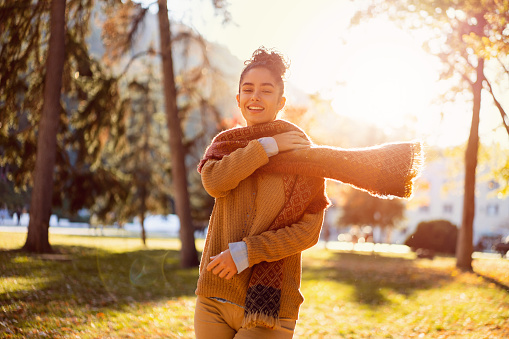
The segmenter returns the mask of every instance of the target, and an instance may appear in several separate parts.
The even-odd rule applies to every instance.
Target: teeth
[[[248,109],[253,110],[263,110],[263,109],[262,107],[254,106],[249,106]]]

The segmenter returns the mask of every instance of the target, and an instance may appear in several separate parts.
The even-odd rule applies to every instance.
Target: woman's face
[[[284,107],[286,99],[281,94],[282,90],[268,69],[261,67],[257,67],[248,71],[244,76],[240,85],[240,89],[237,98],[238,105],[248,126],[270,122],[275,120],[277,113]]]

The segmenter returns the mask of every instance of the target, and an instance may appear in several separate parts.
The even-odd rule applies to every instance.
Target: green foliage
[[[4,178],[0,178],[0,208],[4,208],[4,205],[11,213],[16,211],[17,209],[21,209],[29,205],[30,199],[29,192],[22,191],[16,190],[12,182],[8,181]]]
[[[171,171],[171,165],[169,161],[168,137],[163,112],[156,110],[161,106],[160,99],[157,95],[160,81],[156,78],[150,65],[145,65],[145,69],[140,69],[138,74],[144,74],[143,79],[134,79],[130,81],[126,89],[126,103],[123,117],[125,130],[120,143],[113,139],[107,141],[101,152],[101,167],[117,171],[122,174],[121,179],[114,183],[118,190],[122,193],[119,200],[107,192],[97,196],[91,210],[98,218],[98,220],[107,224],[123,223],[137,216],[144,218],[147,212],[154,214],[167,214],[172,212]]]
[[[118,172],[106,171],[98,166],[100,151],[107,139],[118,139],[122,134],[122,103],[118,94],[117,79],[103,69],[99,62],[90,56],[86,40],[90,26],[90,18],[95,1],[68,0],[66,6],[66,50],[61,101],[60,126],[57,137],[57,150],[53,204],[55,208],[67,208],[71,214],[83,207],[91,206],[97,193],[109,189],[112,183],[118,181]],[[36,137],[43,96],[43,83],[49,31],[49,1],[19,1],[0,4],[2,42],[0,54],[0,111],[0,167],[7,169],[7,179],[19,189],[26,190],[31,186],[37,146]],[[104,1],[106,5],[117,1]],[[121,194],[113,189],[113,194]]]
[[[491,188],[497,195],[500,198],[504,197],[509,195],[509,159],[506,154],[506,150],[498,143],[488,145],[481,145],[479,152],[481,171],[486,172],[482,179],[486,181],[490,182]]]
[[[120,150],[107,148],[103,160],[108,166],[121,169],[129,178],[131,187],[125,187],[130,192],[125,200],[119,200],[114,206],[114,217],[124,220],[134,212],[124,213],[128,210],[137,210],[145,191],[149,196],[146,209],[154,213],[173,212],[173,201],[175,197],[171,185],[171,169],[166,118],[164,112],[161,74],[154,72],[155,67],[160,67],[159,58],[154,58],[155,53],[151,42],[147,47],[150,53],[136,52],[131,60],[124,54],[127,46],[133,46],[134,33],[144,34],[142,26],[143,20],[151,20],[149,12],[143,10],[139,12],[135,4],[128,3],[117,11],[107,11],[108,17],[104,24],[103,39],[114,43],[108,44],[107,63],[123,65],[128,60],[123,76],[128,82],[124,96],[129,98],[129,106],[126,123],[126,137]],[[227,85],[223,75],[212,66],[208,55],[213,49],[201,36],[189,28],[180,26],[173,30],[172,45],[176,75],[177,101],[183,137],[182,141],[186,155],[187,177],[189,185],[192,219],[203,227],[204,221],[208,220],[214,200],[204,191],[199,174],[194,170],[210,140],[220,129],[225,127],[223,116],[215,105],[223,96]],[[100,219],[108,216],[108,210],[101,208]],[[139,169],[134,169],[133,159],[138,159]],[[142,145],[145,141],[150,153],[143,150],[147,148]],[[93,210],[103,203],[99,200]]]
[[[456,251],[456,247],[458,232],[457,226],[456,226],[447,220],[433,220],[435,221],[422,222],[417,225],[417,230],[405,240],[405,244],[414,250],[421,249],[426,249],[441,253],[454,254]]]
[[[170,171],[171,167],[167,149],[167,139],[162,104],[160,79],[154,79],[150,89],[153,103],[151,120],[158,126],[151,138],[152,151],[148,152],[152,160],[139,159],[137,172],[132,166],[122,162],[129,153],[135,155],[134,138],[138,137],[135,125],[143,126],[142,122],[133,122],[131,113],[144,109],[134,106],[126,82],[144,83],[145,68],[134,62],[142,55],[157,55],[152,47],[135,55],[120,59],[125,51],[131,47],[142,27],[141,23],[149,12],[137,3],[114,0],[102,0],[100,9],[97,1],[68,0],[66,4],[66,48],[59,129],[57,137],[57,153],[55,169],[55,187],[52,199],[54,211],[68,218],[82,208],[92,208],[103,218],[117,216],[123,221],[133,214],[121,212],[121,208],[133,210],[139,201],[138,194],[133,194],[133,185],[140,188],[139,182],[145,182],[152,198],[148,208],[154,212],[169,212],[172,205]],[[0,166],[8,181],[21,191],[30,191],[35,162],[37,129],[42,103],[43,84],[49,27],[49,1],[18,1],[0,3],[0,32],[3,43],[0,48]],[[217,71],[211,66],[206,51],[210,48],[200,36],[191,30],[182,28],[174,37],[174,46],[185,61],[189,54],[197,54],[203,58],[197,63],[184,62],[178,69],[177,80],[180,114],[185,132],[184,143],[188,154],[189,168],[194,169],[209,140],[224,126],[223,118],[213,103],[224,93],[225,82]],[[107,16],[102,36],[109,58],[97,59],[91,55],[87,41],[93,10],[103,12]],[[189,171],[194,195],[192,200],[193,216],[200,220],[208,219],[213,200],[205,193],[196,171]],[[152,162],[152,169],[159,167],[156,172],[147,173],[143,165]],[[221,1],[215,5],[227,15],[226,4]],[[159,66],[158,59],[152,58],[151,64]],[[125,201],[133,201],[128,209]]]
[[[34,127],[37,123],[38,113],[42,108],[42,97],[44,73],[44,57],[47,51],[49,24],[49,2],[39,1],[19,1],[0,4],[1,39],[0,52],[0,109],[1,113],[0,118],[0,166],[9,169],[8,179],[25,188],[30,176],[25,174],[33,170],[35,159],[35,132]]]

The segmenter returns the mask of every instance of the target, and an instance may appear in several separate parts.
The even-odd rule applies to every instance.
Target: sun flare
[[[330,15],[314,19],[315,26],[307,25],[307,35],[300,37],[300,41],[305,48],[300,48],[294,57],[294,69],[292,76],[308,93],[319,93],[322,97],[332,100],[332,107],[337,114],[376,125],[388,133],[395,130],[405,128],[414,132],[416,138],[424,139],[428,142],[444,146],[465,141],[468,131],[468,125],[458,127],[457,120],[468,121],[463,112],[442,112],[447,108],[434,103],[443,87],[438,84],[438,61],[421,49],[420,43],[388,21],[380,19],[349,30],[343,38],[339,39],[338,29],[324,30]],[[446,114],[454,115],[455,119],[443,119]]]
[[[258,0],[256,6],[241,2],[232,2],[229,8],[236,24],[230,25],[221,25],[211,6],[201,1],[194,1],[187,3],[174,2],[170,12],[185,23],[191,17],[186,15],[189,6],[193,3],[197,12],[210,14],[206,20],[194,20],[190,22],[208,39],[226,45],[232,54],[242,60],[248,59],[253,51],[260,46],[275,48],[290,58],[291,62],[288,83],[299,89],[287,105],[299,105],[306,102],[306,94],[318,94],[323,98],[330,100],[336,114],[376,125],[396,138],[394,131],[404,129],[408,131],[408,137],[414,136],[434,145],[447,146],[460,144],[467,139],[471,115],[470,99],[459,97],[453,105],[438,103],[436,99],[446,90],[447,86],[438,81],[440,62],[422,50],[422,42],[386,19],[381,18],[371,19],[353,27],[348,27],[352,16],[359,8],[361,2],[332,0],[300,1],[284,1]],[[419,32],[419,36],[425,38],[426,32]],[[136,0],[149,3],[149,0]],[[271,8],[270,12],[263,8]],[[260,24],[262,16],[264,24]]]

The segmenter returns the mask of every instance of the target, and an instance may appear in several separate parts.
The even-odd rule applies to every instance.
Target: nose
[[[259,101],[260,96],[259,95],[259,91],[253,91],[252,95],[251,96],[251,100],[254,101]]]

